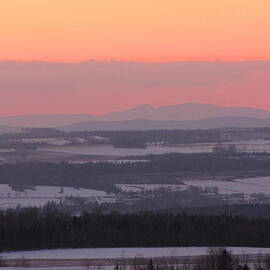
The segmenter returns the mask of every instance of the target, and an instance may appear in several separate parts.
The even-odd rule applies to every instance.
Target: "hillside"
[[[231,107],[223,107],[209,104],[188,103],[178,105],[164,106],[155,108],[150,105],[142,105],[132,109],[109,113],[102,115],[78,114],[65,114],[43,115],[24,115],[4,117],[0,117],[0,125],[12,126],[43,127],[62,127],[84,122],[91,122],[95,124],[88,124],[91,125],[98,125],[97,123],[101,121],[109,122],[112,121],[128,121],[138,119],[145,119],[155,121],[169,121],[169,124],[154,122],[147,122],[147,125],[150,124],[155,128],[155,126],[165,128],[168,126],[168,128],[194,128],[194,124],[197,129],[199,124],[194,122],[190,123],[184,122],[181,121],[196,121],[204,119],[212,119],[201,123],[210,125],[208,127],[217,126],[231,126],[230,122],[238,126],[243,120],[247,127],[248,126],[262,126],[263,122],[259,122],[255,119],[270,119],[270,111],[253,108]],[[211,118],[220,118],[218,121],[222,121],[222,124],[217,123],[216,125],[207,123],[210,122],[216,121]],[[127,123],[119,124],[117,125],[126,125]],[[101,125],[109,125],[108,123]],[[131,123],[136,125],[136,122]]]
[[[264,127],[270,127],[270,119],[263,119],[243,117],[225,117],[221,118],[212,118],[199,120],[189,121],[162,121],[142,119],[123,121],[93,121],[78,123],[66,126],[60,129],[67,131],[79,131],[106,130],[144,130],[163,129],[167,129],[171,130],[176,129],[210,129],[214,128],[235,127],[243,128]]]

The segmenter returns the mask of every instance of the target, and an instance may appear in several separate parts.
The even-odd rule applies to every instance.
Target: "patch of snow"
[[[161,184],[116,184],[116,186],[124,192],[132,192],[137,193],[145,191],[152,191],[165,190],[173,192],[176,191],[182,191],[187,189],[188,187],[184,185],[178,184],[180,185]]]
[[[71,141],[63,138],[28,138],[26,139],[19,139],[9,140],[12,142],[32,143],[47,143],[49,145],[62,146],[71,143]]]
[[[14,208],[19,205],[23,207],[38,206],[36,207],[43,206],[50,201],[59,202],[63,198],[72,196],[75,197],[80,197],[94,200],[98,202],[104,200],[105,202],[108,194],[104,191],[91,189],[81,188],[68,187],[52,186],[39,186],[27,187],[21,191],[14,190],[8,185],[0,184],[0,208]]]
[[[177,256],[190,256],[203,255],[207,254],[207,247],[176,247],[148,248],[139,248],[95,248],[73,249],[40,250],[36,251],[28,251],[8,252],[0,254],[1,257],[5,259],[18,259],[22,258],[31,259],[84,259],[121,258],[146,257],[154,257]],[[239,247],[227,247],[231,252],[236,255],[247,254],[270,254],[270,248]]]
[[[266,176],[268,177],[247,178],[243,179],[236,179],[232,181],[207,180],[197,180],[183,181],[185,185],[190,186],[201,187],[205,188],[216,187],[218,188],[220,194],[224,194],[228,195],[238,193],[242,193],[247,195],[256,194],[262,194],[269,195],[270,193],[270,176]]]
[[[111,145],[102,145],[80,146],[76,145],[76,146],[43,147],[39,149],[48,151],[65,153],[86,155],[105,156],[135,156],[139,155],[141,156],[151,154],[181,153],[209,153],[213,151],[213,147],[217,144],[215,143],[195,143],[191,144],[167,145],[148,145],[145,149],[123,148],[115,148]],[[235,145],[240,151],[249,152],[270,152],[270,140],[250,140],[248,141],[244,141],[226,142],[222,145]]]

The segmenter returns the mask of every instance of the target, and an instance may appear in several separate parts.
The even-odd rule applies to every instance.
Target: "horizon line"
[[[189,105],[193,104],[198,105],[206,105],[219,107],[224,108],[241,108],[261,110],[270,112],[270,110],[252,106],[232,106],[220,105],[211,103],[193,102],[185,102],[183,103],[170,104],[166,105],[156,106],[149,104],[142,104],[125,109],[121,110],[116,110],[105,113],[97,114],[89,113],[85,112],[77,113],[67,113],[63,112],[55,113],[47,113],[41,114],[43,113],[33,114],[27,114],[7,115],[0,115],[0,118],[10,118],[14,117],[31,116],[61,116],[72,115],[77,116],[81,115],[94,116],[102,116],[113,113],[122,112],[138,108],[145,106],[149,106],[155,109],[158,109],[162,107],[170,107],[184,105]]]
[[[1,59],[0,57],[0,62],[5,63],[53,63],[58,64],[56,63],[73,64],[80,64],[92,62],[103,63],[109,62],[122,63],[150,63],[148,64],[154,63],[158,64],[173,63],[203,62],[216,63],[230,63],[253,62],[268,62],[270,61],[270,57],[268,58],[252,58],[230,59],[225,59],[221,58],[207,59],[208,58],[202,59],[197,58],[183,59],[178,59],[172,60],[174,59],[163,59],[165,60],[159,59],[155,60],[133,59],[125,59],[109,58],[91,59],[91,58],[83,60],[53,60],[31,59],[26,60],[28,59],[23,60],[17,59]]]

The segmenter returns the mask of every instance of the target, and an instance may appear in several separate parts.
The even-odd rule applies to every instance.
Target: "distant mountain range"
[[[163,106],[156,108],[149,105],[144,105],[131,109],[124,111],[114,112],[100,116],[96,116],[92,121],[122,121],[138,119],[158,120],[169,121],[183,121],[198,120],[210,118],[231,117],[239,117],[262,118],[270,118],[270,111],[253,108],[237,107],[223,107],[209,104],[189,103],[184,104],[167,106]]]
[[[115,130],[122,129],[166,129],[188,128],[186,129],[203,128],[232,127],[255,127],[270,126],[270,111],[261,109],[240,107],[223,107],[209,104],[187,103],[178,105],[164,106],[156,108],[149,105],[143,105],[132,109],[100,115],[93,115],[81,114],[73,115],[67,114],[45,115],[28,115],[4,117],[0,117],[0,124],[7,129],[11,127],[49,127],[60,128],[66,130],[76,130],[111,129]]]
[[[163,121],[142,119],[123,121],[91,121],[73,124],[60,128],[65,131],[81,131],[104,130],[141,130],[164,129],[208,129],[219,128],[232,127],[243,128],[266,127],[270,127],[270,119],[263,119],[243,117],[225,117],[221,118],[211,118],[199,120],[187,121]]]

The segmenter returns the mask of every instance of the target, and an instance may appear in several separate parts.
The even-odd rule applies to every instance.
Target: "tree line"
[[[100,163],[77,164],[36,162],[30,163],[4,164],[0,166],[0,184],[37,185],[54,185],[80,187],[85,187],[113,191],[115,183],[135,183],[147,175],[146,184],[152,175],[180,173],[201,173],[212,174],[234,172],[244,172],[257,171],[259,175],[270,175],[270,154],[253,155],[245,154],[224,155],[212,154],[166,154],[164,155],[151,155],[144,157],[150,162],[141,162],[118,164],[101,162]],[[168,177],[163,177],[163,183],[169,183]]]
[[[211,216],[179,214],[175,215],[171,214],[144,213],[132,214],[126,214],[112,213],[108,214],[92,213],[86,213],[79,216],[47,208],[41,209],[32,208],[28,209],[21,209],[0,211],[0,251],[17,250],[27,250],[59,248],[116,247],[151,247],[196,246],[251,246],[270,247],[270,220],[264,219],[249,219],[225,215],[219,216]]]

